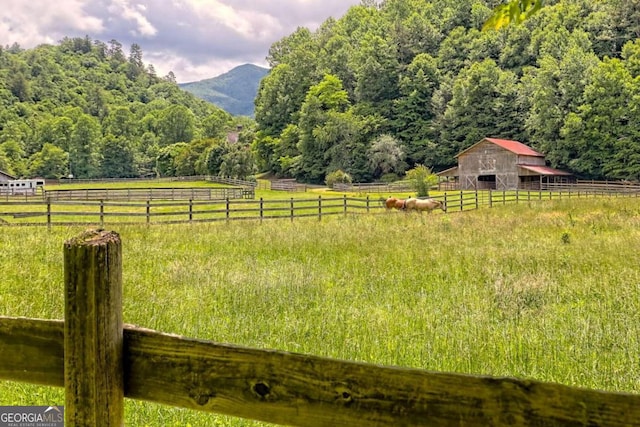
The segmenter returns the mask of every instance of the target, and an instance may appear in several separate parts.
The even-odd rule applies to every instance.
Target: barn
[[[546,166],[545,155],[518,141],[493,138],[485,138],[457,154],[458,166],[442,171],[438,175],[442,181],[453,181],[460,190],[476,190],[489,189],[504,190],[527,189],[540,189],[550,183],[565,183],[573,181],[573,177],[571,173]]]

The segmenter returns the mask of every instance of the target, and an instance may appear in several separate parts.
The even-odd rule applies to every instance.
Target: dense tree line
[[[226,174],[253,172],[252,163],[247,164],[246,156],[251,138],[251,126],[246,126],[239,144],[228,144],[227,132],[245,123],[211,104],[197,98],[179,88],[172,73],[162,78],[157,76],[152,65],[143,64],[141,47],[133,43],[127,55],[118,41],[103,42],[86,38],[66,38],[57,45],[43,45],[25,51],[17,45],[0,48],[0,170],[21,177],[57,178],[72,175],[79,178],[116,177],[136,177],[157,175]]]
[[[256,101],[257,132],[252,146],[260,167],[282,176],[294,177],[309,182],[322,182],[328,174],[338,170],[348,173],[356,182],[400,175],[404,170],[423,164],[437,171],[455,164],[455,155],[486,136],[521,140],[546,154],[551,166],[569,170],[582,177],[640,180],[640,2],[636,0],[565,0],[545,2],[545,6],[518,25],[509,25],[497,30],[482,30],[499,0],[364,0],[339,19],[328,19],[314,32],[302,27],[272,45],[267,58],[273,70],[262,81]]]

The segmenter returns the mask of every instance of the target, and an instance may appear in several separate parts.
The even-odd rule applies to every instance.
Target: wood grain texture
[[[126,397],[197,410],[220,413],[281,424],[305,426],[378,426],[388,425],[471,426],[640,426],[640,395],[606,392],[533,381],[442,373],[337,360],[285,352],[253,349],[180,337],[124,325],[124,384]],[[63,322],[59,321],[5,318],[0,317],[0,378],[52,385],[63,385],[62,341]]]
[[[65,425],[69,427],[93,426],[118,427],[124,424],[122,293],[122,262],[120,238],[115,232],[89,230],[64,243],[65,308],[64,349]]]

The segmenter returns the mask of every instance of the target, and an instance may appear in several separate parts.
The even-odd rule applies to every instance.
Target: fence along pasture
[[[331,197],[271,199],[178,200],[150,200],[134,202],[97,200],[78,200],[16,201],[0,202],[0,225],[33,225],[38,226],[103,225],[107,223],[130,224],[155,224],[241,220],[263,220],[267,219],[316,217],[320,218],[329,215],[370,212],[374,210],[383,211],[382,196],[352,197],[344,195]],[[639,188],[635,191],[618,192],[593,190],[585,191],[507,190],[463,191],[447,192],[433,198],[444,202],[449,213],[507,204],[582,197],[639,197]]]
[[[79,189],[45,190],[42,197],[47,200],[114,200],[129,201],[152,200],[217,200],[234,199],[253,198],[255,193],[253,187],[234,187],[214,188],[192,187],[194,188],[156,187],[151,187],[147,188],[101,188]]]
[[[375,365],[279,351],[256,349],[187,338],[122,324],[122,242],[116,232],[89,230],[64,243],[65,320],[52,320],[0,317],[0,379],[65,388],[65,426],[70,427],[93,425],[120,426],[124,424],[124,397],[173,406],[235,416],[279,424],[306,426],[467,425],[581,425],[640,426],[640,395],[592,390],[529,380],[432,372],[418,369]]]

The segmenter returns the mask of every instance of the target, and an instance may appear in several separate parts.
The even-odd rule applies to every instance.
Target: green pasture
[[[375,215],[335,215],[322,220],[308,219],[149,226],[110,226],[122,236],[124,272],[124,321],[156,330],[221,342],[427,370],[528,378],[590,388],[640,393],[640,228],[640,206],[635,198],[568,199],[535,201],[456,213],[425,215],[380,211]],[[2,227],[0,231],[0,315],[62,319],[63,306],[62,244],[83,228]],[[125,424],[133,426],[257,426],[261,423],[127,400]],[[47,405],[64,403],[62,389],[0,381],[0,405]]]

